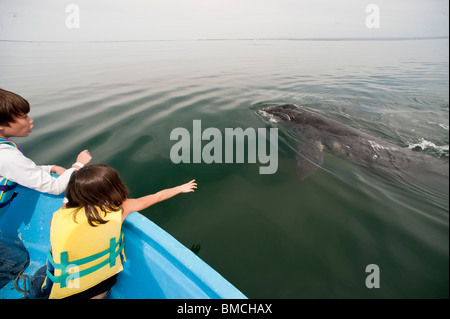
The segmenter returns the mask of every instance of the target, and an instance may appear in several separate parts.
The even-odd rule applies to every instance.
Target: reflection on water
[[[448,182],[434,187],[419,181],[448,181],[448,177],[413,174],[407,177],[401,173],[391,180],[325,152],[323,166],[302,183],[295,174],[298,137],[286,130],[280,130],[278,168],[275,174],[261,176],[258,172],[259,163],[207,164],[173,164],[170,159],[170,132],[177,127],[191,128],[194,119],[201,119],[203,127],[228,128],[271,128],[274,124],[263,121],[252,105],[260,103],[294,103],[363,132],[404,148],[423,143],[432,146],[422,151],[448,160],[448,92],[448,40],[413,41],[196,41],[125,43],[18,43],[0,42],[0,86],[23,95],[31,104],[35,127],[28,139],[16,139],[36,162],[69,166],[73,157],[87,147],[97,163],[102,162],[116,167],[129,187],[132,196],[139,196],[197,178],[199,187],[193,195],[179,196],[142,212],[196,253],[250,298],[393,298],[448,297]],[[365,267],[370,264],[379,265],[381,277],[379,289],[367,289]]]

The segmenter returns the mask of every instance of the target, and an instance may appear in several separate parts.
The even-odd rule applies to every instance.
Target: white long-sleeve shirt
[[[51,176],[50,172],[53,165],[37,165],[30,159],[24,156],[19,150],[12,146],[7,144],[0,144],[0,181],[4,178],[40,192],[58,195],[64,192],[69,181],[71,174],[77,169],[73,168],[67,169],[63,174],[56,178]]]

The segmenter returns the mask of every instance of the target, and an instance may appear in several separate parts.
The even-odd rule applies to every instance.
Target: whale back
[[[263,111],[269,114],[274,118],[278,120],[292,132],[296,133],[300,136],[302,141],[298,147],[297,162],[297,174],[302,181],[313,174],[323,163],[323,156],[322,151],[326,151],[357,165],[366,167],[382,175],[388,175],[403,170],[410,170],[416,175],[434,173],[448,177],[448,165],[444,165],[442,160],[427,154],[406,149],[365,133],[316,113],[310,111],[293,104],[281,104],[264,108]]]

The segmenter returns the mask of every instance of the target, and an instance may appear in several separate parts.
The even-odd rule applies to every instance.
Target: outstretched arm
[[[122,204],[122,210],[123,208],[122,217],[122,221],[132,212],[136,211],[140,211],[149,207],[157,203],[168,199],[178,194],[182,193],[186,193],[193,192],[197,188],[197,184],[194,179],[187,183],[171,188],[162,190],[154,194],[152,194],[136,199],[126,199]]]

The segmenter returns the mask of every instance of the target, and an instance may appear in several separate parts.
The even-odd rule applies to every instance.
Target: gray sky
[[[449,0],[254,0],[0,0],[0,40],[67,41],[75,41],[96,40],[100,41],[121,40],[161,40],[234,38],[371,38],[394,37],[425,37],[448,36],[449,14]],[[366,6],[373,3],[379,7],[380,28],[367,28],[366,18],[373,13],[366,13]],[[75,4],[79,9],[79,28],[67,28],[66,19],[74,13],[65,11],[68,4]]]

